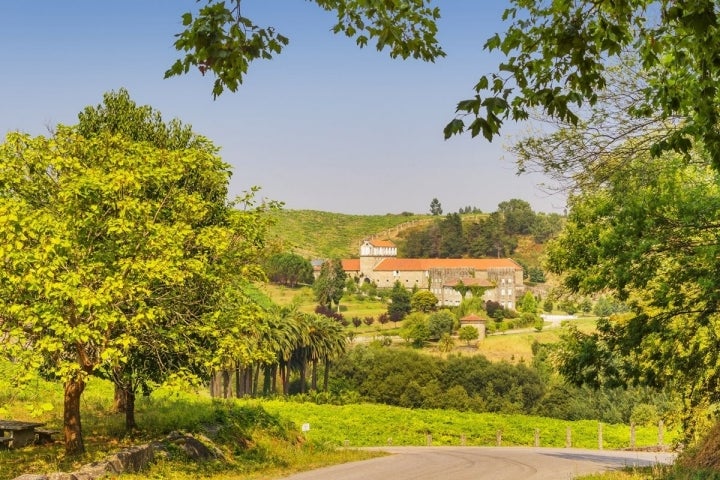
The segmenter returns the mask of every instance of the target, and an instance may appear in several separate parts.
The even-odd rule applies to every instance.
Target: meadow
[[[82,409],[84,434],[88,452],[80,458],[65,458],[61,443],[0,451],[0,480],[11,479],[23,473],[46,473],[56,471],[71,471],[86,463],[99,460],[124,447],[160,440],[174,430],[205,434],[213,439],[229,460],[222,463],[215,461],[198,464],[172,456],[161,460],[141,475],[130,476],[126,478],[184,478],[239,479],[272,478],[325,465],[362,459],[378,454],[352,447],[394,445],[427,445],[429,434],[433,445],[468,445],[496,445],[500,430],[504,446],[534,445],[536,428],[541,446],[565,446],[567,428],[572,430],[572,447],[598,448],[598,421],[571,422],[539,417],[435,410],[410,409],[372,404],[320,405],[306,401],[245,399],[218,400],[209,398],[208,392],[163,388],[137,400],[138,431],[127,433],[123,427],[123,414],[111,412],[112,386],[107,382],[92,378],[83,396]],[[46,422],[49,427],[60,428],[62,423],[62,390],[60,385],[36,378],[24,389],[13,388],[7,381],[12,366],[0,363],[0,417]],[[629,443],[629,427],[625,425],[603,425],[603,448],[626,448]],[[652,427],[637,427],[636,438],[637,446],[651,446],[657,444],[657,429]],[[665,432],[665,442],[672,443],[675,437],[674,432]],[[302,432],[304,423],[309,425],[309,430]]]

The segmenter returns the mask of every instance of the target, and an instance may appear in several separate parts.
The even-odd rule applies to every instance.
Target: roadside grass
[[[393,406],[370,404],[326,405],[280,400],[258,400],[256,404],[297,424],[310,424],[310,429],[306,434],[307,438],[317,443],[338,446],[348,445],[354,447],[393,445],[427,445],[427,435],[432,435],[432,445],[460,445],[464,435],[466,445],[481,446],[497,446],[497,434],[501,432],[502,446],[534,446],[535,430],[539,431],[540,445],[548,447],[565,447],[567,428],[571,429],[572,446],[579,448],[598,448],[598,421],[570,421],[523,415],[463,412],[442,410],[407,409]],[[630,429],[628,425],[609,425],[603,424],[603,447],[609,449],[622,449],[629,447]],[[636,427],[636,447],[647,447],[657,445],[657,427]],[[665,441],[672,443],[676,437],[676,432],[665,432]]]

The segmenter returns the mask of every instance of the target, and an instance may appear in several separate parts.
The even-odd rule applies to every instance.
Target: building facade
[[[392,242],[385,240],[365,240],[360,247],[360,259],[343,259],[343,266],[348,276],[355,278],[360,282],[373,282],[380,288],[391,288],[397,280],[408,289],[418,288],[430,290],[439,300],[440,305],[450,306],[459,305],[465,292],[466,298],[474,292],[482,292],[483,299],[496,301],[506,308],[515,309],[517,301],[524,294],[523,269],[518,263],[509,258],[457,259],[410,259],[397,257],[397,248]]]

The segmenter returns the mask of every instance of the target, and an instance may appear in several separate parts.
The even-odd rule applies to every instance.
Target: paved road
[[[478,480],[568,480],[580,475],[598,472],[620,467],[634,465],[639,466],[673,462],[674,455],[665,453],[602,451],[595,450],[509,447],[384,447],[377,449],[389,452],[394,455],[320,469],[290,476],[288,480]]]

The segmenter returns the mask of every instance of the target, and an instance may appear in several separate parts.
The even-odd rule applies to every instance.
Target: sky
[[[431,200],[438,197],[445,214],[470,205],[487,212],[495,211],[499,203],[515,197],[529,202],[535,211],[563,213],[566,199],[540,186],[550,182],[538,174],[517,176],[514,160],[506,148],[524,129],[508,122],[501,137],[491,142],[466,135],[443,140],[443,128],[453,117],[457,102],[473,95],[472,87],[481,75],[495,71],[501,58],[482,49],[486,38],[505,30],[500,18],[508,3],[503,0],[438,0],[441,13],[438,38],[447,55],[434,63],[390,59],[387,52],[377,52],[373,44],[360,50],[351,39],[331,33],[334,16],[306,0],[243,0],[243,14],[262,26],[273,26],[291,42],[274,60],[253,62],[241,88],[212,100],[212,77],[191,71],[188,75],[163,80],[165,70],[181,55],[173,47],[174,35],[182,30],[181,14],[197,11],[201,4],[191,0],[125,0],[118,2],[90,0],[25,0],[0,4],[0,136],[15,130],[43,136],[56,124],[73,125],[84,106],[101,104],[103,93],[125,87],[135,102],[160,110],[166,120],[177,117],[220,147],[222,158],[234,168],[229,191],[234,197],[253,186],[261,186],[260,197],[284,202],[287,209],[309,209],[351,214],[428,213]]]

